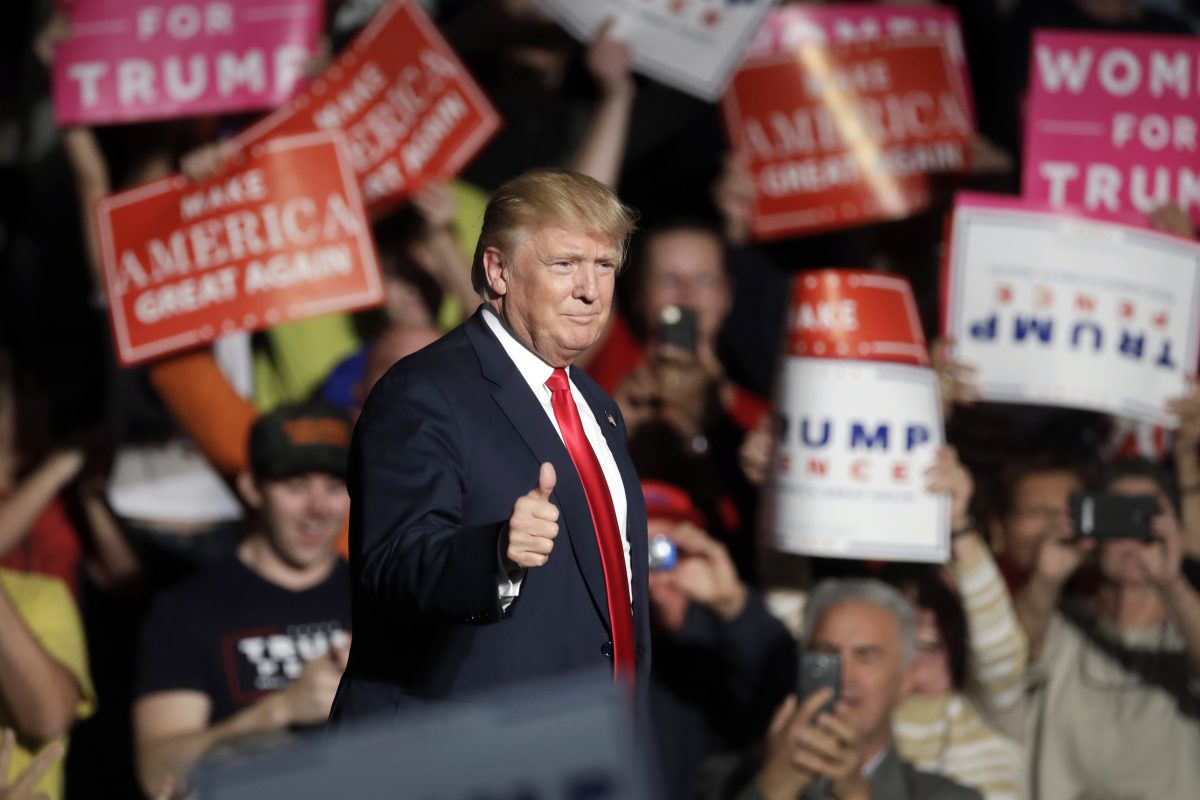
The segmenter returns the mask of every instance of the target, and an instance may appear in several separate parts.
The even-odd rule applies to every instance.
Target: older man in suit
[[[606,187],[581,174],[541,169],[517,177],[499,189],[488,204],[471,276],[485,303],[470,320],[429,347],[399,362],[374,386],[356,426],[350,464],[351,521],[350,542],[354,595],[354,637],[348,666],[331,716],[336,721],[391,714],[414,704],[461,698],[516,683],[606,664],[618,681],[644,698],[650,655],[647,603],[646,515],[638,481],[626,449],[624,424],[615,403],[571,363],[598,338],[606,322],[635,215]]]

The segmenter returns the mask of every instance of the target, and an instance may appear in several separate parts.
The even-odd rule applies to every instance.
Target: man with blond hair
[[[355,431],[350,466],[351,517],[350,546],[354,593],[354,637],[349,662],[332,714],[335,721],[387,715],[419,703],[464,697],[517,683],[603,666],[641,701],[645,696],[649,663],[646,514],[639,484],[627,452],[625,427],[615,402],[571,363],[597,340],[607,320],[635,215],[602,184],[584,175],[558,170],[534,170],[503,184],[488,203],[472,267],[472,284],[486,301],[471,319],[432,345],[394,365],[369,394]]]

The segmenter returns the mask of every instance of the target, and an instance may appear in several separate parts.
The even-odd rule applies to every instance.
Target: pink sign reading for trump
[[[1031,56],[1031,89],[1027,112],[1023,194],[1030,200],[1047,202],[1053,207],[1068,207],[1091,216],[1143,224],[1147,213],[1167,203],[1176,203],[1200,223],[1200,156],[1196,150],[1200,121],[1200,39],[1193,37],[1071,33],[1038,31]]]
[[[290,98],[300,86],[304,63],[313,53],[322,22],[323,0],[198,0],[175,2],[168,0],[75,0],[70,7],[70,37],[55,50],[54,91],[56,114],[59,124],[103,124],[273,108]]]

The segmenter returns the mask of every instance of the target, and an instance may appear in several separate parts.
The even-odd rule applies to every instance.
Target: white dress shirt
[[[632,600],[631,552],[627,531],[627,499],[619,470],[600,425],[585,398],[571,380],[571,394],[578,410],[584,432],[599,462],[610,492],[621,536],[629,591]],[[551,404],[552,393],[545,384],[555,370],[518,340],[490,308],[485,307],[483,318],[531,389],[561,439],[562,435]],[[524,574],[523,570],[517,577],[500,582],[499,590],[502,608],[507,609],[518,594]],[[530,478],[530,489],[534,489],[539,475],[533,474]],[[567,373],[570,378],[572,368],[568,366]],[[556,543],[556,550],[564,546]],[[551,558],[556,556],[552,550]]]

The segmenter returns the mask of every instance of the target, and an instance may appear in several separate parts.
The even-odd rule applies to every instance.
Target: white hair
[[[831,609],[849,602],[864,602],[883,608],[894,616],[899,628],[902,666],[907,667],[915,658],[917,646],[917,618],[915,609],[910,602],[893,587],[877,579],[826,579],[815,588],[805,607],[802,634],[802,642],[808,648],[820,618]]]

